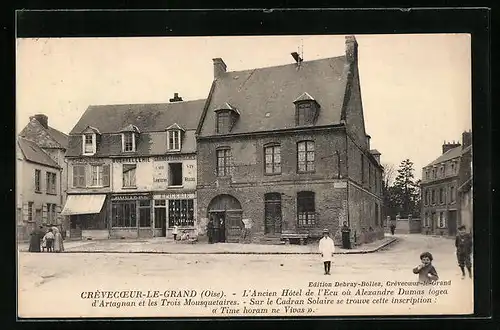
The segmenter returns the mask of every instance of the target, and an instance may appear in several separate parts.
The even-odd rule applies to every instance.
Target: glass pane
[[[266,147],[265,150],[265,154],[268,155],[272,154],[273,152],[272,147]]]
[[[271,154],[265,156],[265,160],[266,164],[272,163],[273,158]]]
[[[274,171],[277,173],[281,173],[281,164],[275,164]]]
[[[305,159],[306,153],[304,152],[299,152],[298,157],[299,162],[301,162],[305,161]]]
[[[300,151],[304,151],[305,149],[305,142],[299,142],[298,145],[298,150]]]
[[[307,150],[309,151],[313,151],[314,149],[314,142],[312,141],[308,141],[307,144]]]

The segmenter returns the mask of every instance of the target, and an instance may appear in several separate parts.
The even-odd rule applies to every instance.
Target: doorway
[[[457,227],[457,211],[455,210],[451,210],[453,211],[448,211],[448,227],[449,233],[447,233],[451,236],[455,236],[456,235]]]
[[[237,199],[230,195],[223,194],[217,196],[209,203],[208,210],[209,217],[212,219],[214,226],[214,242],[239,242],[243,227],[241,205]]]
[[[281,196],[279,193],[266,193],[265,196],[265,216],[265,234],[270,235],[281,234],[282,230],[282,219]]]

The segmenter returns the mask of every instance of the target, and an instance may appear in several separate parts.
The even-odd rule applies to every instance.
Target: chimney
[[[226,71],[227,67],[222,58],[215,58],[213,59],[214,71],[214,79],[220,78]]]
[[[379,165],[381,164],[380,161],[380,156],[381,156],[380,152],[378,152],[375,148],[374,150],[370,150],[370,152],[372,155],[376,160]]]
[[[471,145],[472,143],[472,132],[470,131],[464,131],[462,134],[462,148],[465,148]]]
[[[30,121],[34,118],[46,129],[48,129],[48,117],[46,115],[42,114],[37,114],[31,117],[30,116]]]
[[[357,62],[358,54],[358,44],[355,37],[352,35],[350,35],[345,37],[345,48],[346,58],[349,63],[355,63]]]
[[[370,135],[366,135],[366,137],[367,149],[370,150],[370,143],[371,137]]]
[[[169,100],[171,102],[176,102],[183,101],[182,97],[180,97],[179,98],[178,93],[174,93],[174,97]]]
[[[446,140],[442,146],[442,152],[443,154],[450,150],[455,148],[461,146],[461,144],[454,141],[451,143],[447,143]]]

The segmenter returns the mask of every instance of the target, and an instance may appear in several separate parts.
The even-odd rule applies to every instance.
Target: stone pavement
[[[65,253],[136,253],[159,254],[317,254],[317,244],[299,245],[267,245],[255,244],[221,243],[214,244],[202,243],[187,243],[164,238],[152,238],[139,240],[121,239],[78,241],[65,241]],[[397,242],[397,237],[387,236],[384,239],[357,247],[349,250],[336,247],[335,254],[357,254],[372,253],[389,246]],[[29,249],[27,244],[19,244],[17,249],[21,252],[25,252]]]

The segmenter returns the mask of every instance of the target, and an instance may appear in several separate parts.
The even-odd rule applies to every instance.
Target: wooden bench
[[[304,245],[307,240],[309,236],[309,234],[293,233],[285,233],[281,234],[281,239],[285,241],[285,244],[290,244],[290,239],[298,239],[300,245]]]

